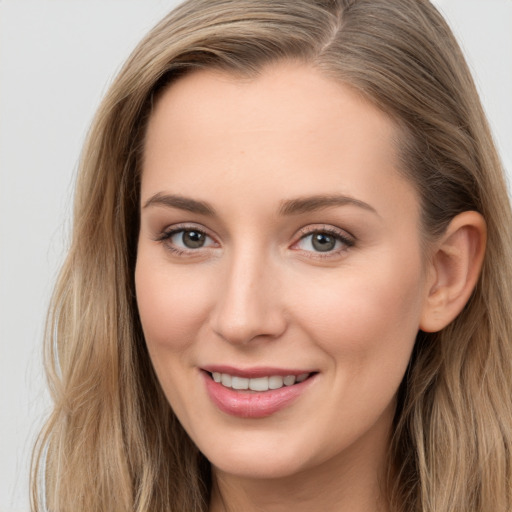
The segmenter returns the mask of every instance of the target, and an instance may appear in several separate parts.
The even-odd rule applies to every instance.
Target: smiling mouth
[[[314,372],[308,373],[304,373],[297,375],[285,375],[287,376],[274,375],[251,378],[242,377],[226,373],[216,372],[208,372],[213,381],[225,387],[233,390],[262,392],[280,389],[284,387],[289,387],[303,382],[312,376]]]
[[[256,419],[268,417],[290,406],[310,389],[319,372],[315,371],[306,372],[298,370],[256,367],[243,369],[238,369],[226,366],[217,366],[213,367],[202,368],[202,374],[208,395],[215,406],[223,412],[236,417],[247,419]]]

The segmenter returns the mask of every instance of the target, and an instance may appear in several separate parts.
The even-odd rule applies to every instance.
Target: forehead
[[[354,88],[324,76],[316,67],[287,61],[267,66],[255,77],[243,77],[216,70],[205,70],[193,71],[178,79],[161,94],[151,115],[149,134],[154,135],[154,127],[161,128],[169,127],[174,123],[179,124],[183,136],[217,136],[219,132],[235,129],[240,132],[276,131],[281,130],[285,133],[307,131],[313,140],[316,128],[327,125],[338,130],[332,135],[337,136],[342,124],[345,138],[362,127],[367,131],[373,130],[375,136],[387,144],[398,136],[399,131],[390,118],[367,101]]]
[[[246,207],[259,197],[270,197],[277,189],[293,197],[307,194],[348,193],[359,195],[363,201],[387,192],[394,194],[403,190],[412,193],[411,188],[403,179],[399,170],[397,143],[399,131],[392,120],[351,88],[323,75],[313,67],[291,63],[281,63],[265,69],[256,78],[246,79],[217,71],[203,70],[190,73],[173,84],[160,96],[151,115],[146,136],[142,180],[142,198],[166,188],[187,195],[211,195],[222,187],[225,195],[226,186],[244,200]]]

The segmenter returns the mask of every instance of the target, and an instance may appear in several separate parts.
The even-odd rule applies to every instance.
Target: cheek
[[[158,264],[152,265],[150,260],[140,255],[137,264],[135,275],[137,302],[144,333],[150,354],[164,350],[175,352],[180,352],[186,349],[191,341],[197,334],[203,323],[208,296],[208,284],[195,279],[186,272],[170,272],[164,265],[159,268]]]
[[[395,262],[382,259],[374,265],[366,265],[362,268],[343,269],[336,275],[309,288],[308,293],[301,296],[301,302],[296,306],[301,309],[300,317],[308,320],[302,326],[324,351],[331,356],[334,365],[347,367],[343,373],[371,378],[384,374],[393,375],[394,380],[401,380],[409,359],[419,327],[422,307],[422,279],[420,262],[410,265],[390,257]]]
[[[198,283],[186,272],[170,272],[169,266],[148,258],[142,252],[138,259],[135,274],[135,282],[138,308],[146,343],[152,364],[165,395],[182,422],[187,425],[191,424],[190,415],[200,414],[191,404],[201,403],[200,398],[196,396],[197,390],[192,389],[183,394],[180,384],[186,376],[193,364],[195,346],[193,342],[198,336],[204,322],[207,299],[204,287]]]

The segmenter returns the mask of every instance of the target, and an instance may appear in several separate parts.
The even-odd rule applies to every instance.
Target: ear
[[[428,270],[429,281],[427,285],[427,296],[423,307],[420,325],[420,329],[426,332],[436,332],[447,326],[462,310],[469,299],[478,279],[482,265],[485,251],[487,230],[485,221],[481,214],[474,211],[466,211],[454,217],[439,240],[435,242]]]

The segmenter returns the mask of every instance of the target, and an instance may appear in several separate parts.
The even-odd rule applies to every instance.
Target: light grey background
[[[0,512],[28,512],[28,472],[31,447],[49,406],[41,363],[41,344],[46,308],[56,273],[65,252],[72,204],[71,195],[81,145],[94,111],[113,76],[143,34],[178,2],[174,0],[0,0]],[[459,37],[475,75],[506,169],[512,178],[512,0],[436,0]]]

